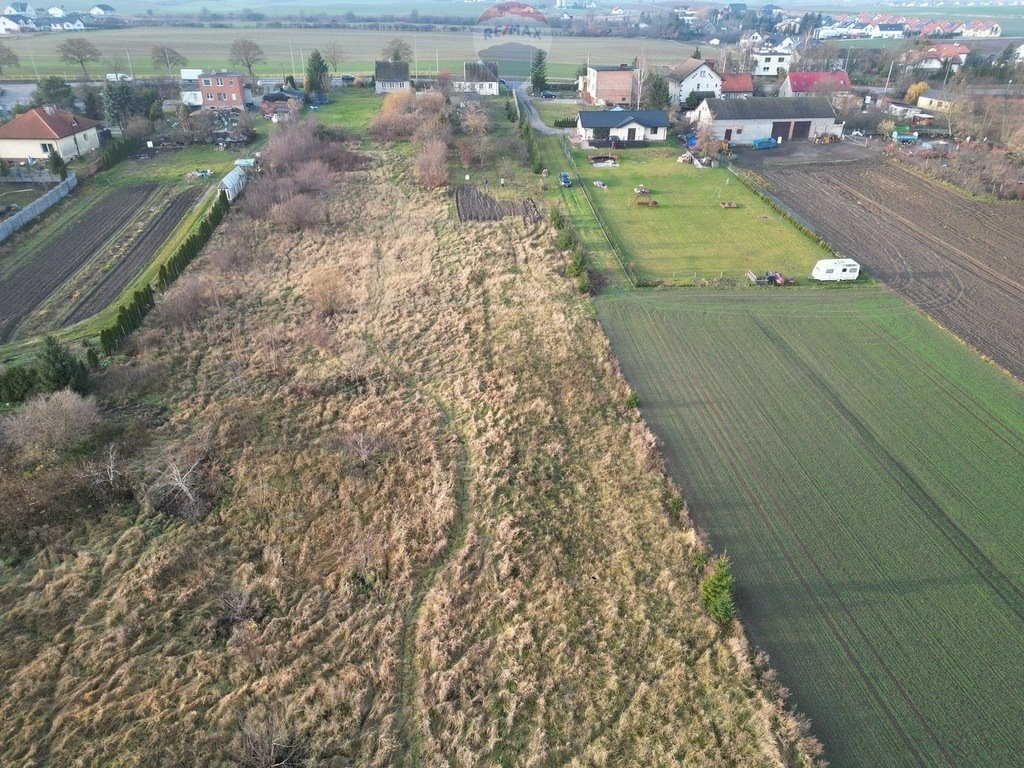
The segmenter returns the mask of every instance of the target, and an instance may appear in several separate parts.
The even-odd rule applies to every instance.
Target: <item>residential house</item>
[[[37,14],[34,8],[28,2],[11,2],[4,10],[4,15],[9,16],[22,16],[31,19],[35,19]]]
[[[585,143],[612,141],[630,142],[645,141],[665,141],[670,122],[666,112],[658,110],[633,110],[613,109],[611,110],[599,110],[579,111],[577,118],[577,132],[581,141]]]
[[[28,17],[15,14],[6,14],[0,17],[0,34],[11,34],[35,31],[37,28],[33,20]]]
[[[70,14],[61,18],[51,18],[48,24],[49,29],[53,31],[81,31],[87,29],[88,27],[83,18],[77,14]],[[44,22],[44,27],[48,22]]]
[[[722,74],[721,98],[726,99],[749,98],[753,97],[753,76],[749,73]]]
[[[851,89],[848,74],[844,71],[824,72],[819,71],[815,72],[789,72],[778,93],[778,97],[796,97],[829,96],[839,93],[848,93]]]
[[[96,4],[90,8],[89,14],[96,16],[107,16],[115,14],[115,9],[111,6],[107,4]]]
[[[757,97],[746,99],[710,99],[703,102],[695,112],[694,121],[698,126],[709,128],[716,139],[742,145],[750,145],[757,139],[775,138],[780,141],[803,140],[827,134],[842,136],[843,124],[836,122],[836,114],[828,99],[822,97],[794,98]]]
[[[409,71],[409,62],[376,61],[375,66],[374,80],[376,94],[382,94],[397,91],[410,91],[412,87]]]
[[[706,61],[690,58],[671,70],[666,76],[672,104],[680,106],[684,105],[691,94],[696,93],[703,94],[704,98],[721,96],[722,78]]]
[[[748,31],[743,33],[738,44],[742,48],[759,48],[765,43],[766,37],[756,30]]]
[[[977,20],[966,25],[960,34],[966,38],[991,38],[1000,37],[1002,32],[1001,27],[998,22]]]
[[[938,43],[924,50],[910,51],[902,57],[902,61],[910,68],[925,72],[938,72],[944,69],[949,63],[952,72],[957,72],[964,63],[971,49],[959,42],[954,43]]]
[[[901,23],[875,23],[867,26],[868,37],[875,39],[901,39],[905,37],[907,29],[905,25]]]
[[[1024,44],[1023,44],[1016,48],[1015,53],[1014,60],[1018,66],[1024,64]]]
[[[52,106],[39,106],[19,115],[0,128],[0,159],[21,161],[31,159],[45,161],[54,149],[65,161],[99,148],[98,122]]]
[[[588,104],[628,106],[633,103],[635,96],[635,82],[634,67],[624,64],[618,65],[596,65],[588,66],[586,75],[579,78],[578,87],[580,97]]]
[[[213,72],[202,72],[198,79],[198,85],[201,95],[203,108],[232,108],[243,109],[254,102],[251,88],[246,83],[246,75],[240,72],[222,71]]]
[[[463,79],[453,81],[453,87],[455,91],[464,93],[469,92],[474,92],[484,95],[496,96],[499,92],[498,62],[465,62]]]
[[[68,13],[62,4],[59,6],[55,5],[47,8],[47,13],[50,17],[59,18],[65,17]]]
[[[777,77],[781,71],[788,71],[791,67],[793,53],[774,49],[755,52],[752,58],[752,73],[757,76]]]

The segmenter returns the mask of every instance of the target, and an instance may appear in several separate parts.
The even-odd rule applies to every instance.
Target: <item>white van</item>
[[[859,275],[860,265],[855,261],[851,259],[839,258],[841,259],[827,259],[819,260],[815,265],[811,274],[811,279],[822,281],[833,281],[856,280]]]

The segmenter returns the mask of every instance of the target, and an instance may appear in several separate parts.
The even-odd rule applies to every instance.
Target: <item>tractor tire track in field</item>
[[[874,275],[984,355],[1020,379],[1024,379],[1024,260],[1020,244],[1024,239],[1024,206],[981,202],[939,186],[886,162],[867,162],[839,176],[823,165],[773,166],[762,171],[774,188],[769,194],[792,210],[837,249],[860,260]]]
[[[753,322],[774,344],[781,354],[815,386],[828,401],[834,403],[838,415],[860,438],[878,460],[880,467],[917,507],[953,548],[1019,620],[1024,621],[1024,592],[1005,575],[953,519],[948,516],[941,506],[906,466],[881,443],[867,424],[854,413],[828,384],[799,353],[780,336],[752,315]]]
[[[775,550],[782,558],[795,578],[799,581],[803,592],[811,601],[848,662],[904,747],[920,767],[928,764],[911,735],[907,731],[901,719],[862,662],[839,626],[833,614],[824,604],[777,529],[778,520],[767,513],[763,505],[753,504],[751,508],[760,521],[761,527],[773,540]],[[705,384],[696,389],[697,399],[706,404],[714,415],[714,421],[724,437],[718,443],[719,449],[716,454],[728,468],[731,478],[742,478],[743,492],[752,499],[771,487],[769,483],[759,483],[748,477],[749,469],[731,447],[743,443],[732,424],[729,412],[715,404],[717,399]],[[815,569],[819,583],[828,585],[830,595],[854,628],[877,658],[877,653],[862,629],[818,566],[811,547],[804,541],[799,528],[787,513],[784,505],[776,498],[772,509],[777,511],[789,536],[795,541],[802,555],[803,562],[808,563]],[[901,693],[911,706],[921,724],[927,729],[927,724],[901,688]],[[657,325],[645,308],[643,313],[648,324]],[[693,512],[701,514],[700,505],[694,505]],[[670,355],[671,351],[666,345],[663,354]],[[891,679],[896,679],[887,667],[886,672]],[[705,510],[703,514],[710,514],[712,510]]]
[[[199,189],[194,187],[179,193],[153,221],[149,222],[141,235],[137,237],[123,257],[109,270],[75,304],[61,323],[61,327],[66,327],[99,312],[112,302],[148,263],[163,244],[199,195]]]
[[[90,207],[71,222],[60,236],[48,244],[30,261],[12,273],[0,283],[0,343],[10,341],[19,323],[63,285],[120,230],[126,225],[158,188],[159,184],[149,183],[115,190]]]

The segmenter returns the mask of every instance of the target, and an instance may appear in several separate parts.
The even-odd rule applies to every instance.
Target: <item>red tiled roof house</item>
[[[0,127],[0,158],[7,160],[47,159],[51,150],[55,150],[65,160],[80,156],[99,148],[98,122],[52,106],[40,106],[19,115],[8,123]]]
[[[778,93],[779,97],[805,97],[819,95],[828,95],[849,92],[851,87],[848,75],[845,71],[838,71],[830,72],[816,71],[814,72],[789,72]]]

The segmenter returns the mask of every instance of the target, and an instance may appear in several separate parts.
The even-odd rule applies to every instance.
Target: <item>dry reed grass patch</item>
[[[196,441],[202,445],[204,515],[184,519],[145,507],[68,530],[60,551],[42,552],[0,582],[0,724],[0,762],[24,765],[85,763],[227,765],[276,736],[317,765],[804,765],[804,733],[755,681],[755,673],[698,607],[693,559],[695,536],[684,515],[667,511],[668,487],[649,431],[621,404],[628,392],[592,313],[560,275],[564,265],[544,224],[516,222],[462,225],[451,221],[447,200],[413,185],[406,161],[384,153],[375,167],[337,175],[318,228],[291,232],[236,210],[193,269],[231,300],[209,303],[196,323],[176,324],[152,315],[167,331],[140,348],[137,364],[169,372],[154,395],[170,408],[149,449],[134,456],[135,469],[157,485],[176,456],[184,468]],[[258,243],[245,261],[226,256],[226,243]]]

